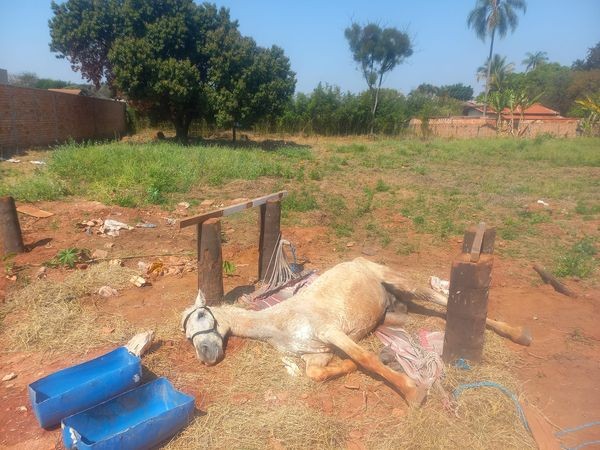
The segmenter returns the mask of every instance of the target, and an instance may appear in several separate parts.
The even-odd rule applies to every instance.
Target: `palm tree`
[[[487,36],[490,35],[490,49],[488,59],[488,63],[492,58],[496,30],[501,38],[507,34],[509,28],[514,32],[518,23],[517,9],[526,12],[526,4],[525,0],[477,0],[474,8],[469,14],[467,20],[468,27],[473,28],[477,36],[484,41]],[[489,90],[489,77],[492,64],[488,64],[488,75],[486,79],[486,84],[483,116],[486,117],[487,109],[487,98]]]
[[[477,69],[477,81],[489,78],[489,85],[488,90],[494,88],[497,90],[501,90],[505,81],[507,76],[513,72],[514,68],[514,63],[507,63],[506,58],[497,54],[494,54],[493,58],[485,63]],[[488,63],[490,63],[490,67],[488,67]]]
[[[534,53],[528,52],[526,54],[526,58],[522,62],[523,65],[526,65],[526,71],[533,70],[540,65],[545,64],[548,60],[547,52],[543,51],[538,51]]]

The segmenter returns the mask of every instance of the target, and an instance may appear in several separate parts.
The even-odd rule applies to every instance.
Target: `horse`
[[[214,365],[224,357],[225,339],[230,335],[266,341],[282,352],[300,356],[306,364],[305,374],[315,381],[323,381],[352,372],[359,367],[366,371],[380,376],[402,395],[409,405],[420,405],[426,396],[427,386],[420,385],[403,373],[397,372],[382,363],[374,353],[366,350],[356,343],[383,323],[387,325],[402,325],[406,319],[405,312],[394,311],[399,297],[428,297],[433,294],[426,288],[417,288],[401,275],[387,267],[359,257],[351,261],[341,263],[326,271],[314,282],[290,298],[267,309],[256,311],[230,305],[207,306],[203,292],[199,290],[195,303],[182,313],[181,328],[194,347],[199,360],[208,365]],[[341,351],[343,359],[335,364],[331,363],[334,353]]]

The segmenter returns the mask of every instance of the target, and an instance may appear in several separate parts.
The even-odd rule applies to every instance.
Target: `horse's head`
[[[199,291],[194,305],[187,308],[182,314],[182,320],[181,329],[185,332],[186,338],[190,340],[194,346],[198,358],[204,363],[208,365],[214,365],[222,359],[224,353],[223,348],[223,334],[219,330],[219,325],[210,308],[206,306],[206,302],[203,293]]]

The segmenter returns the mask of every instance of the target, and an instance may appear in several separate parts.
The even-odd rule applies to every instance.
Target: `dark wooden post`
[[[224,293],[223,285],[222,266],[221,233],[221,225],[219,219],[213,218],[205,221],[197,225],[198,247],[198,288],[204,292],[206,299],[208,305],[218,304],[222,301]]]
[[[0,256],[6,255],[12,253],[20,253],[24,252],[24,247],[21,230],[18,218],[15,202],[13,198],[9,196],[0,197]]]
[[[481,224],[476,228],[472,228],[465,233],[463,244],[463,252],[454,260],[451,270],[446,326],[443,353],[444,362],[452,362],[457,359],[462,358],[477,362],[481,360],[483,348],[487,314],[488,298],[493,262],[493,248],[495,236],[495,229],[486,229],[485,224]]]
[[[278,242],[280,234],[281,201],[277,200],[270,200],[260,206],[260,227],[259,250],[259,280],[268,280],[270,277],[274,268],[272,263],[270,268],[269,266]]]

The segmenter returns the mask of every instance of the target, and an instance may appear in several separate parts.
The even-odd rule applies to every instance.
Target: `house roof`
[[[49,91],[57,92],[75,95],[81,95],[82,91],[82,89],[74,89],[56,88],[50,88]]]
[[[539,103],[535,103],[523,111],[523,117],[527,119],[561,118],[559,112],[551,109]],[[467,102],[464,108],[465,110],[472,109],[483,113],[483,105],[471,102]],[[506,108],[502,111],[502,115],[506,118],[510,118],[511,113],[509,108]],[[520,107],[514,110],[515,118],[520,117],[521,113]],[[496,115],[496,111],[492,108],[488,106],[488,112]]]

